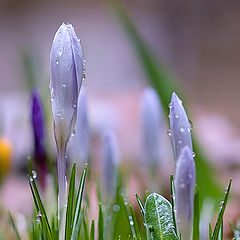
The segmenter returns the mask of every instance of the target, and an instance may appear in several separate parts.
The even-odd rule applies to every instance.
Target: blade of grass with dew
[[[49,223],[46,213],[45,209],[41,200],[39,192],[32,173],[33,172],[32,167],[30,160],[28,162],[28,167],[29,171],[28,180],[29,184],[32,194],[37,211],[41,214],[40,220],[42,224],[43,229],[46,231],[48,238],[48,239],[52,239],[51,233],[51,229]]]
[[[95,223],[93,218],[91,225],[90,239],[90,240],[94,240],[95,238]]]
[[[219,236],[218,235],[218,240],[223,240],[223,222],[222,220],[220,227]]]
[[[230,191],[232,181],[232,177],[229,182],[229,184],[226,190],[225,196],[221,206],[219,216],[218,214],[217,222],[214,229],[211,240],[217,240],[218,238],[219,233],[222,221],[223,221],[223,217],[226,206],[228,199]]]
[[[72,229],[73,213],[74,198],[75,192],[75,183],[76,167],[76,163],[74,163],[72,169],[70,179],[69,191],[68,196],[67,208],[66,217],[65,234],[65,238],[66,240],[70,240],[71,235],[72,231]]]
[[[102,208],[102,204],[100,202],[99,205],[99,211],[98,226],[98,240],[104,240],[104,220]]]
[[[144,206],[140,198],[137,193],[135,195],[139,206],[141,210],[141,212],[144,218],[145,212]],[[144,224],[146,232],[145,235],[146,233],[146,239],[148,240],[152,239],[151,238],[150,234],[149,229],[146,224]]]
[[[21,240],[21,238],[19,232],[15,223],[15,221],[13,217],[10,212],[8,212],[9,222],[12,227],[13,230],[17,239],[17,240]]]
[[[197,185],[195,188],[194,205],[194,211],[193,228],[193,240],[198,240],[200,239],[199,226],[200,218],[199,201],[199,191]]]
[[[136,235],[136,239],[139,240],[141,240],[142,239],[139,227],[135,214],[131,205],[129,205],[130,213],[132,217],[132,220]]]
[[[128,220],[128,222],[132,235],[133,239],[137,239],[137,238],[134,227],[133,225],[134,225],[132,220],[132,216],[130,214],[128,207],[128,203],[125,196],[123,194],[122,197],[123,200],[125,213]]]
[[[162,64],[144,41],[138,32],[123,6],[119,4],[116,6],[112,6],[119,20],[126,32],[133,45],[144,70],[146,74],[147,78],[150,83],[157,91],[163,105],[165,111],[166,117],[168,114],[168,105],[172,92],[177,90],[179,94],[179,88],[173,78],[169,76],[169,72],[168,74],[164,65]],[[207,162],[205,157],[202,153],[197,142],[193,135],[193,142],[194,148],[197,158],[196,164],[197,174],[197,184],[201,190],[200,201],[200,206],[204,198],[210,196],[215,200],[215,204],[217,204],[221,196],[221,192],[219,186],[215,183],[214,178],[214,172],[211,166]]]
[[[176,231],[173,223],[172,212],[172,206],[170,202],[160,195],[156,193],[151,193],[148,197],[145,203],[145,222],[151,233],[151,236],[153,240],[160,240],[158,239],[167,240],[179,240],[178,236],[176,235]]]
[[[209,222],[209,240],[213,239],[212,238],[212,231],[211,222]]]
[[[170,179],[171,195],[171,199],[172,209],[173,223],[175,228],[175,232],[177,236],[178,234],[179,236],[176,222],[175,211],[175,189],[173,176],[174,175],[170,174]]]
[[[78,235],[79,228],[80,224],[81,206],[83,196],[83,192],[86,178],[87,170],[87,163],[84,167],[84,169],[81,178],[79,186],[76,200],[76,204],[74,209],[74,213],[72,229],[71,240],[73,240],[77,239]]]

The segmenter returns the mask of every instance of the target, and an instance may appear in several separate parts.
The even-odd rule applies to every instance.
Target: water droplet
[[[181,134],[182,133],[185,131],[183,127],[181,127],[180,130]]]
[[[185,188],[185,184],[183,183],[181,183],[180,186],[180,188]]]
[[[169,103],[168,106],[170,109],[172,107],[172,103]]]
[[[37,172],[34,170],[32,170],[32,175],[33,179],[36,179],[37,177]]]
[[[182,144],[182,140],[180,138],[178,141],[179,144]]]
[[[64,82],[62,85],[63,88],[66,88],[66,84]]]
[[[73,103],[73,107],[76,108],[77,106],[77,105]]]
[[[168,136],[169,136],[173,135],[171,133],[171,131],[170,128],[167,132]]]
[[[130,221],[130,225],[133,226],[134,224],[134,222],[132,221]]]
[[[193,151],[192,154],[193,159],[196,155]]]
[[[179,119],[179,115],[177,113],[175,116],[176,119]]]
[[[114,213],[115,212],[119,212],[120,210],[120,206],[118,205],[114,205],[113,208]]]
[[[83,61],[83,63],[86,63],[86,60],[84,56]]]
[[[42,217],[42,213],[40,212],[38,212],[37,217]]]
[[[171,115],[169,113],[168,117],[170,120]]]
[[[56,60],[56,64],[58,65],[59,64],[59,60]]]
[[[38,216],[36,219],[36,222],[40,223],[38,222],[40,222],[40,218]]]
[[[193,125],[191,121],[189,119],[189,125],[190,131],[193,127]]]
[[[59,52],[59,56],[61,56],[63,52],[61,49]]]
[[[74,130],[73,128],[72,137],[75,136],[76,132],[75,128]]]
[[[30,182],[33,182],[33,178],[31,176],[29,179]]]
[[[50,98],[52,103],[56,100],[54,99],[56,98],[52,97]]]
[[[86,74],[84,72],[83,74],[83,80],[87,79],[86,78]]]

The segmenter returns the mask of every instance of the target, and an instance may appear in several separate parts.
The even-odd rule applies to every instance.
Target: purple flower
[[[102,139],[102,173],[103,187],[104,191],[108,197],[114,196],[116,190],[117,184],[118,171],[119,159],[119,154],[118,147],[116,139],[116,137],[112,131],[109,130],[104,132]]]
[[[193,219],[194,196],[195,188],[195,181],[196,175],[195,164],[194,160],[192,156],[192,152],[187,145],[182,150],[176,165],[175,182],[176,212],[177,225],[182,236],[182,239],[187,240],[191,239]]]
[[[67,143],[72,132],[76,121],[77,113],[78,96],[80,91],[84,70],[82,49],[78,38],[75,33],[73,26],[70,24],[62,24],[56,33],[53,41],[50,56],[50,63],[51,77],[49,86],[51,95],[52,111],[54,126],[54,131],[57,148],[58,175],[59,193],[59,218],[60,220],[59,225],[60,231],[59,238],[60,240],[64,239],[64,227],[66,206],[66,161],[65,156]]]
[[[41,99],[39,93],[37,89],[33,89],[32,92],[32,100],[31,117],[33,132],[35,148],[34,151],[34,158],[36,162],[39,171],[38,172],[40,176],[40,182],[43,189],[45,189],[46,181],[47,168],[47,164],[45,148],[44,143],[45,137],[44,116],[44,112]]]
[[[159,98],[156,92],[153,88],[146,88],[143,93],[140,104],[141,118],[142,141],[143,156],[145,161],[151,168],[156,169],[159,163],[160,159],[161,134],[162,127],[163,123],[163,115],[162,108],[160,103]]]
[[[170,110],[170,128],[169,135],[171,136],[171,140],[173,149],[174,157],[175,161],[177,161],[182,150],[185,146],[188,146],[190,151],[192,152],[192,148],[191,129],[191,124],[189,121],[181,101],[176,94],[177,93],[173,93],[171,99],[171,103],[169,104]]]

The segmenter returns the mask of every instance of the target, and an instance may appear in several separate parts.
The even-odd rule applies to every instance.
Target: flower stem
[[[65,149],[61,151],[58,151],[57,157],[58,167],[58,185],[59,189],[58,196],[58,210],[59,230],[59,240],[64,240],[65,238],[65,231],[66,211],[67,202],[66,189],[66,184],[67,186],[66,177],[66,164],[65,153]]]

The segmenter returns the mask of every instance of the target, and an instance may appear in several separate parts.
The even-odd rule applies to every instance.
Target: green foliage
[[[149,195],[146,201],[145,206],[145,220],[146,224],[150,231],[153,240],[175,240],[179,239],[177,235],[176,234],[176,230],[174,226],[173,216],[172,211],[172,206],[170,202],[160,195],[156,193],[151,193],[153,194]]]

